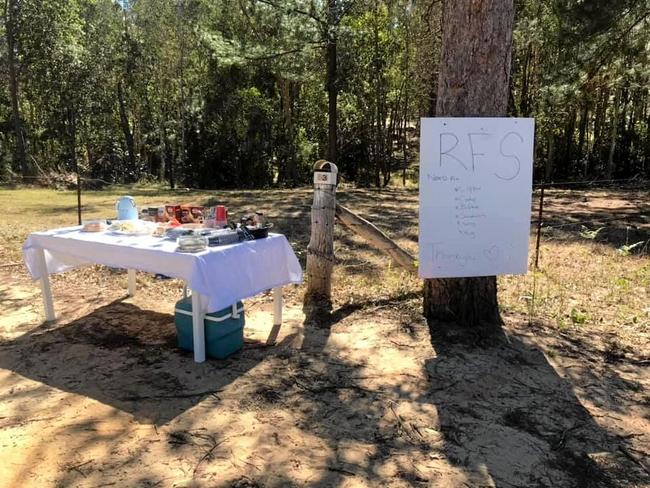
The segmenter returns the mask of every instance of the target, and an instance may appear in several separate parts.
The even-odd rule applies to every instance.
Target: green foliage
[[[618,254],[622,255],[623,256],[629,256],[632,252],[634,249],[638,248],[644,244],[645,244],[645,241],[640,241],[633,244],[627,245],[623,245],[617,249]]]
[[[10,0],[4,4],[13,12],[19,115],[24,127],[28,157],[43,170],[72,171],[76,166],[89,175],[111,181],[131,182],[150,177],[189,186],[292,186],[309,182],[311,164],[328,153],[327,46],[336,43],[336,73],[333,82],[338,100],[338,164],[343,178],[361,185],[385,185],[417,163],[417,130],[420,117],[435,114],[442,2],[431,0],[334,0],[330,2],[306,0]],[[537,177],[549,179],[616,177],[650,173],[650,127],[648,94],[650,83],[650,30],[648,1],[516,0],[517,20],[514,35],[510,113],[537,118]],[[23,170],[15,155],[16,142],[8,77],[7,16],[0,27],[4,42],[0,62],[0,162],[3,176]],[[583,230],[582,237],[595,240],[599,231]]]
[[[587,227],[583,225],[581,228],[580,235],[582,237],[585,239],[594,240],[596,239],[598,235],[605,227],[601,227],[594,230],[591,230]]]
[[[581,325],[586,323],[588,319],[588,315],[584,312],[576,308],[572,308],[570,312],[570,318],[572,323],[576,325]]]

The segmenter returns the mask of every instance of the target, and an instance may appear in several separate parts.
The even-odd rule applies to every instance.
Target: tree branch
[[[292,7],[285,7],[273,1],[269,0],[253,0],[270,6],[279,9],[286,11],[284,12],[299,14],[310,18],[318,23],[322,25],[326,25],[326,22],[313,13],[308,11]]]

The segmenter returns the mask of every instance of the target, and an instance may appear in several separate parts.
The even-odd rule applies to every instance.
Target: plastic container
[[[187,235],[183,235],[177,238],[177,242],[178,246],[177,250],[181,252],[200,252],[206,249],[208,245],[208,240],[205,236],[192,234]]]
[[[237,231],[230,229],[216,229],[205,235],[208,239],[208,246],[212,247],[217,246],[234,244],[239,242],[242,238]]]
[[[243,302],[239,301],[233,306],[206,315],[204,321],[206,352],[207,356],[219,359],[223,359],[243,348],[244,340],[243,331],[245,322]],[[175,309],[175,321],[178,346],[183,349],[193,352],[192,306],[190,297],[177,301]]]

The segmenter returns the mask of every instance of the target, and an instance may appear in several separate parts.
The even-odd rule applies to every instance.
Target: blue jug
[[[118,220],[138,220],[138,214],[136,206],[135,201],[131,196],[124,196],[117,200],[116,208],[118,215]]]

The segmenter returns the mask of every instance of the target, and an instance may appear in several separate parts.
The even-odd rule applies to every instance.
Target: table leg
[[[205,346],[204,314],[201,305],[201,295],[193,290],[191,294],[192,300],[192,310],[193,332],[193,340],[194,356],[195,362],[199,363],[204,362],[206,357]]]
[[[136,289],[136,270],[132,269],[128,269],[127,274],[127,290],[128,296],[132,297],[135,295]]]
[[[276,343],[279,332],[281,327],[282,319],[282,308],[283,304],[282,289],[283,288],[279,287],[273,289],[273,326],[271,331],[266,341],[267,345],[272,345]]]
[[[274,320],[273,325],[281,325],[282,321],[282,314],[283,302],[282,287],[278,287],[273,289],[273,312]]]
[[[44,251],[43,249],[38,249],[38,255],[39,265],[42,277],[41,276],[40,283],[44,303],[45,317],[46,321],[50,322],[56,320],[51,289],[49,280],[49,276],[46,263]]]

